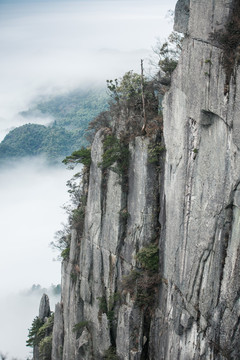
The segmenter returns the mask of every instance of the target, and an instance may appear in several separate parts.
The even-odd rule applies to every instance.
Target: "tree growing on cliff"
[[[70,155],[65,158],[62,162],[66,165],[67,165],[71,168],[74,168],[76,164],[78,164],[80,163],[88,167],[90,166],[91,162],[91,149],[82,147],[82,148],[76,151],[75,151]]]
[[[150,63],[153,67],[155,72],[157,69],[157,74],[154,75],[155,84],[169,86],[171,82],[171,76],[177,65],[182,50],[182,46],[183,38],[181,35],[176,32],[172,32],[166,41],[162,43],[160,39],[157,39],[157,43],[153,48],[154,57],[150,61]]]
[[[109,112],[112,118],[120,118],[124,110],[126,121],[128,124],[128,135],[141,135],[143,128],[144,130],[148,119],[152,119],[158,115],[158,100],[155,93],[153,81],[146,78],[143,74],[143,67],[140,75],[132,71],[128,71],[122,78],[113,80],[107,80],[107,85],[111,99]]]

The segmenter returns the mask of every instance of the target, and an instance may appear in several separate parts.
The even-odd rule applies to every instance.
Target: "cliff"
[[[123,108],[113,120],[110,127],[99,130],[96,135],[91,150],[92,163],[83,176],[82,198],[79,206],[81,217],[72,232],[69,258],[63,261],[62,272],[62,302],[56,308],[53,333],[52,360],[105,359],[137,360],[146,359],[182,360],[193,359],[238,359],[240,351],[240,260],[240,223],[240,133],[238,43],[230,37],[234,30],[239,35],[239,2],[226,0],[179,0],[176,7],[175,29],[185,34],[183,49],[178,66],[173,75],[171,87],[164,98],[163,133],[159,122],[154,132],[147,129],[145,136],[135,130],[134,121],[142,122],[141,116],[137,117],[127,108]],[[108,148],[105,140],[113,135],[115,143],[111,149],[119,147],[115,163],[122,166],[117,168],[100,166]],[[122,152],[128,148],[128,161],[123,169]],[[153,117],[150,121],[152,125],[160,120]]]

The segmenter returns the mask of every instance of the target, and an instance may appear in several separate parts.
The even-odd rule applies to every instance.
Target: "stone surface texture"
[[[179,0],[176,7],[175,29],[186,34],[179,64],[173,75],[171,87],[164,97],[164,117],[165,165],[157,167],[149,162],[149,137],[140,135],[130,141],[130,160],[127,186],[114,171],[103,172],[99,166],[102,159],[103,141],[108,129],[102,129],[96,135],[92,147],[92,160],[88,185],[84,184],[87,197],[84,225],[80,235],[76,230],[72,231],[70,257],[62,266],[62,302],[55,314],[59,325],[54,327],[53,336],[54,341],[53,353],[57,354],[56,347],[63,346],[60,360],[105,359],[107,349],[115,348],[119,360],[210,360],[239,359],[240,349],[240,139],[240,70],[236,65],[226,93],[225,74],[222,64],[223,51],[211,39],[210,34],[215,30],[223,29],[234,1],[228,0]],[[157,294],[157,303],[146,311],[135,303],[128,292],[121,289],[122,280],[136,265],[136,252],[157,238],[159,242],[160,261],[159,268],[161,278]],[[114,124],[118,135],[124,129],[124,111],[118,124]],[[78,324],[78,332],[73,330]]]
[[[240,176],[239,129],[240,114],[239,109],[240,91],[239,93],[240,70],[236,65],[229,87],[229,92],[224,95],[225,79],[225,72],[222,66],[222,50],[211,43],[209,34],[225,24],[233,1],[220,0],[190,1],[190,13],[188,35],[184,42],[183,52],[178,67],[173,76],[170,91],[165,95],[164,112],[164,137],[167,150],[166,154],[164,191],[165,195],[166,229],[165,238],[161,238],[164,255],[163,274],[167,281],[165,288],[161,289],[158,316],[161,320],[153,325],[163,334],[164,343],[159,339],[159,335],[155,333],[155,348],[159,354],[159,359],[238,359],[240,352],[240,289],[239,254],[240,250],[238,193]]]
[[[42,320],[46,319],[45,318],[50,316],[50,310],[49,297],[45,294],[43,294],[41,298],[39,309],[39,318]]]

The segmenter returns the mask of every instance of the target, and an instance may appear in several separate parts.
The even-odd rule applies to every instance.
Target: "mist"
[[[23,360],[32,355],[32,349],[25,346],[28,334],[28,330],[31,326],[33,320],[38,314],[41,297],[43,293],[47,293],[49,297],[50,301],[51,310],[54,311],[54,304],[60,300],[60,296],[53,293],[50,288],[43,289],[40,288],[33,291],[29,289],[15,293],[13,288],[11,293],[4,294],[0,297],[1,319],[2,324],[0,328],[0,345],[1,347],[0,352],[8,355],[7,359],[9,360],[13,357],[19,360]]]
[[[64,93],[80,87],[85,88],[100,86],[104,87],[107,79],[116,79],[129,70],[140,72],[140,58],[146,64],[158,37],[164,41],[172,30],[172,23],[167,14],[169,9],[174,9],[176,0],[148,0],[78,0],[74,1],[52,0],[1,0],[0,8],[0,142],[12,128],[31,122],[46,125],[54,120],[49,117],[34,117],[30,119],[22,117],[19,112],[26,110],[41,99]],[[31,325],[33,318],[37,315],[41,294],[22,292],[36,283],[47,288],[53,284],[60,284],[60,262],[52,260],[59,255],[53,252],[49,245],[54,239],[55,232],[61,229],[61,222],[67,222],[67,217],[61,206],[69,200],[65,183],[73,174],[61,166],[55,167],[47,165],[43,158],[30,158],[8,163],[0,169],[0,201],[1,220],[0,285],[1,289],[0,300],[0,351],[18,359],[25,359],[30,350],[25,347],[27,330]],[[53,299],[51,306],[52,310],[57,299]]]
[[[80,86],[88,86],[97,83],[105,84],[105,80],[119,77],[129,70],[140,71],[140,59],[148,57],[157,37],[165,39],[172,30],[172,23],[167,15],[167,11],[174,7],[176,1],[151,0],[127,1],[110,0],[70,1],[27,2],[21,1],[10,2],[0,2],[0,47],[1,51],[0,64],[0,124],[7,125],[9,117],[14,124],[14,115],[20,111],[25,110],[38,95],[62,93]]]
[[[52,261],[54,255],[49,245],[53,238],[54,234],[60,227],[61,222],[67,221],[65,212],[62,208],[63,204],[68,201],[68,195],[66,186],[66,182],[71,175],[63,166],[55,167],[47,166],[44,160],[40,158],[29,158],[13,163],[1,168],[0,177],[0,190],[1,234],[0,273],[6,275],[1,277],[0,283],[2,291],[6,292],[12,290],[20,290],[37,282],[43,286],[48,286],[52,283],[60,283],[60,263]]]
[[[1,290],[0,299],[0,351],[24,360],[29,351],[25,346],[28,329],[31,325],[33,318],[38,315],[38,309],[41,296],[39,292],[27,292],[22,290],[31,288],[33,284],[39,284],[43,287],[48,288],[53,284],[57,286],[61,281],[60,261],[52,261],[60,255],[50,247],[50,242],[54,240],[54,233],[61,229],[61,222],[66,223],[67,216],[61,206],[69,200],[66,186],[66,182],[73,174],[62,166],[53,167],[46,164],[43,158],[30,158],[15,162],[0,168],[0,205],[1,221],[0,286]],[[54,309],[54,305],[59,298],[54,297],[50,308]]]

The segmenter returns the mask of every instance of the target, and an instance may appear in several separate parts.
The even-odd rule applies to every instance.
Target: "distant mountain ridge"
[[[0,160],[5,160],[29,156],[45,155],[49,161],[56,161],[60,157],[64,157],[82,146],[87,146],[88,143],[84,136],[90,121],[94,119],[100,112],[106,110],[108,106],[108,96],[105,89],[90,89],[86,90],[78,89],[63,95],[59,95],[45,101],[41,101],[26,111],[19,113],[26,118],[32,118],[38,116],[50,116],[54,119],[52,124],[48,126],[30,123],[18,127],[12,130],[8,133],[0,144]]]

